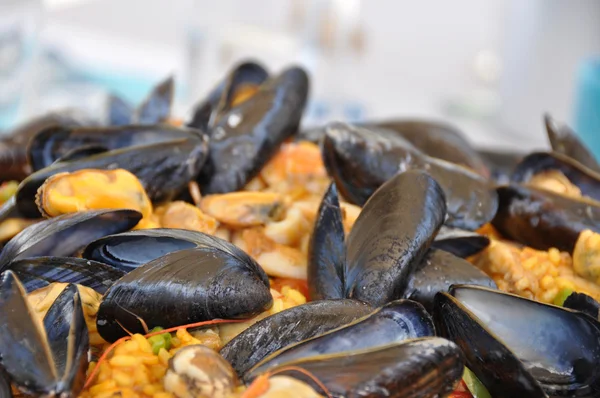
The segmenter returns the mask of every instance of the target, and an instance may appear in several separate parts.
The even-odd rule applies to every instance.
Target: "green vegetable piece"
[[[160,336],[154,336],[149,339],[149,340],[149,341],[152,346],[152,350],[155,356],[156,355],[157,355],[161,348],[163,348],[167,349],[166,347],[166,343],[165,339]],[[152,339],[156,337],[160,338],[152,341],[151,342],[150,339]]]
[[[469,391],[470,391],[474,398],[492,398],[486,387],[483,384],[471,370],[465,367],[463,375],[463,379]]]
[[[559,306],[563,306],[565,301],[574,291],[572,289],[566,288],[562,288],[559,292],[555,297],[553,303],[555,305]]]
[[[152,333],[164,330],[162,327],[158,326],[156,327],[155,327],[148,332],[151,333]]]

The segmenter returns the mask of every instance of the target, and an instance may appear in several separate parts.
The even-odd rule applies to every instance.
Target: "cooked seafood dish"
[[[3,138],[6,163],[0,171],[0,396],[83,397],[87,398],[290,397],[600,397],[600,166],[574,132],[545,114],[550,148],[530,154],[496,153],[474,147],[458,129],[437,121],[400,119],[352,124],[334,121],[306,132],[299,127],[309,94],[309,76],[296,65],[273,74],[257,63],[247,62],[234,66],[182,123],[171,116],[174,79],[163,80],[136,109],[124,109],[118,98],[111,98],[108,120],[57,113],[28,122]]]

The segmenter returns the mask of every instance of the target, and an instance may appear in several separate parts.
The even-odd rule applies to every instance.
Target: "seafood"
[[[460,380],[464,366],[462,355],[457,346],[449,341],[441,338],[431,337],[410,340],[369,349],[323,355],[319,355],[287,362],[272,371],[283,370],[287,367],[292,366],[306,370],[316,377],[327,390],[335,396],[359,396],[366,391],[370,391],[370,396],[379,397],[389,396],[400,397],[425,397],[432,398],[446,395],[452,391],[456,382]],[[310,384],[312,380],[299,376],[295,376]],[[285,371],[281,374],[294,374],[289,371]],[[313,386],[320,392],[318,385]]]
[[[483,235],[474,232],[461,230],[456,228],[451,228],[446,226],[442,226],[436,236],[432,245],[432,247],[449,252],[459,257],[464,258],[471,256],[478,253],[489,245],[490,239]]]
[[[505,184],[509,182],[515,167],[526,154],[509,150],[485,149],[478,149],[478,153],[485,163],[490,172],[490,177],[499,184]]]
[[[512,181],[517,183],[531,185],[566,195],[571,197],[580,198],[583,196],[596,200],[600,200],[600,176],[597,172],[586,167],[574,160],[564,155],[557,153],[536,152],[525,157],[517,166],[512,177]],[[554,185],[549,185],[551,181]]]
[[[322,300],[314,301],[285,310],[261,320],[249,327],[234,338],[221,349],[220,353],[233,367],[239,375],[243,375],[252,367],[269,355],[287,346],[316,336],[349,323],[366,315],[373,311],[372,307],[359,301],[346,299],[348,300]]]
[[[102,294],[119,279],[125,274],[125,272],[102,263],[84,259],[72,257],[37,257],[12,261],[7,268],[15,273],[21,282],[26,292],[30,292],[44,287],[56,282],[75,284],[88,287]]]
[[[549,141],[553,151],[567,156],[575,160],[590,169],[600,173],[600,166],[594,156],[586,146],[579,139],[575,133],[567,125],[559,123],[548,114],[544,114],[544,121]]]
[[[166,121],[170,115],[173,98],[174,86],[174,78],[170,76],[153,88],[144,101],[140,104],[133,117],[135,123],[144,124],[158,124]]]
[[[106,341],[114,341],[130,332],[135,333],[143,332],[145,326],[152,327],[159,326],[170,327],[219,318],[225,319],[246,318],[257,315],[272,306],[272,299],[269,289],[269,282],[265,273],[248,255],[229,243],[214,237],[202,234],[202,239],[198,241],[197,247],[167,254],[131,271],[115,283],[104,296],[98,312],[98,332]]]
[[[191,120],[186,125],[210,133],[218,121],[232,108],[240,104],[253,96],[261,85],[268,79],[269,75],[264,67],[254,62],[243,62],[232,69],[223,81],[219,83],[201,103],[195,106]]]
[[[192,398],[198,396],[203,396],[219,398],[225,398],[232,394],[238,382],[236,373],[226,361],[213,350],[202,345],[192,345],[181,349],[174,357],[169,360],[169,368],[164,379],[165,389],[173,393],[176,397],[185,398]]]
[[[435,335],[433,321],[420,304],[406,300],[399,300],[390,303],[376,310],[367,316],[348,324],[295,344],[290,344],[268,356],[249,370],[243,377],[251,379],[268,370],[288,362],[319,355],[327,355],[351,351],[368,349],[410,339]]]
[[[466,356],[467,364],[485,384],[494,396],[541,396],[596,396],[599,391],[600,375],[597,370],[600,359],[600,324],[585,314],[537,302],[494,290],[470,286],[454,286],[449,293],[439,293],[436,297],[436,326],[447,336],[461,347]],[[488,317],[488,313],[493,313],[495,317]]]
[[[323,143],[323,159],[328,171],[344,197],[356,204],[363,205],[378,187],[396,174],[408,170],[423,170],[432,176],[442,187],[447,203],[448,217],[446,225],[469,230],[475,230],[493,218],[497,208],[498,200],[491,183],[473,171],[458,165],[424,155],[401,137],[386,130],[367,128],[340,123],[330,123],[327,128]]]
[[[204,194],[233,192],[240,189],[256,175],[262,167],[274,154],[281,143],[292,135],[297,129],[308,96],[308,77],[302,68],[289,68],[279,75],[264,82],[252,97],[229,110],[212,128],[208,158],[198,177],[198,181]]]
[[[408,119],[404,120],[390,120],[374,123],[369,125],[394,131],[400,135],[418,149],[427,155],[436,158],[441,159],[470,168],[483,176],[487,177],[489,172],[483,160],[469,142],[462,132],[454,127],[444,123],[429,121],[415,119],[415,120]]]
[[[25,297],[25,293],[16,276],[10,271],[5,271],[0,278],[0,343],[1,364],[9,375],[13,384],[26,393],[54,397],[76,397],[83,387],[88,358],[88,335],[79,295],[74,285],[67,287],[48,310],[42,324],[38,323]]]
[[[579,200],[538,188],[515,185],[509,185],[497,188],[499,200],[498,211],[492,222],[493,226],[504,236],[508,238],[540,250],[547,250],[551,248],[572,252],[580,233],[587,229],[600,233],[600,207],[595,202]]]
[[[97,211],[81,212],[63,215],[31,225],[18,234],[7,243],[0,254],[0,272],[6,268],[12,261],[28,258],[46,256],[72,256],[93,240],[109,234],[128,230],[138,223],[141,217],[140,213],[132,210],[99,210]]]
[[[328,221],[317,224],[313,236],[308,281],[315,291],[311,291],[311,298],[334,298],[349,297],[365,301],[373,305],[382,305],[397,298],[407,285],[408,277],[422,259],[444,219],[445,213],[444,196],[438,184],[424,172],[416,171],[409,171],[397,175],[380,187],[365,205],[347,239],[345,256],[334,258],[327,258],[333,251],[328,244],[338,244],[343,235],[338,237],[338,241],[326,240],[321,235],[329,233]],[[336,207],[337,193],[333,185],[327,193],[320,210],[320,219],[334,218],[339,220],[339,216],[330,215],[340,210]],[[343,292],[343,296],[337,296],[338,292]],[[339,248],[334,252],[339,254]],[[340,231],[339,225],[335,230]]]

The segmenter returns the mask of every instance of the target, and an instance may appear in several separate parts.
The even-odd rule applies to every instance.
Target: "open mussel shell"
[[[469,367],[479,376],[477,364],[481,365],[485,361],[502,362],[501,358],[497,358],[499,351],[480,351],[480,336],[492,337],[518,358],[523,366],[550,396],[599,396],[600,389],[600,323],[585,314],[555,306],[545,304],[495,290],[472,286],[455,286],[450,293],[454,299],[440,295],[442,307],[439,312],[446,329],[450,329],[473,346],[478,355],[487,352],[489,356],[485,358],[477,358],[477,363],[468,363]],[[519,375],[514,381],[520,381],[524,375]],[[504,367],[509,364],[503,361],[502,365],[491,365]],[[444,312],[453,307],[453,312]]]
[[[36,258],[27,258],[11,262],[8,266],[8,269],[14,272],[20,280],[24,288],[28,293],[46,286],[52,283],[70,283],[85,286],[95,290],[99,293],[104,294],[108,288],[124,275],[125,272],[114,267],[98,262],[81,258],[69,257],[38,257]]]
[[[0,182],[15,180],[20,181],[27,177],[32,172],[32,168],[28,160],[28,143],[39,131],[52,126],[77,126],[86,125],[90,126],[98,124],[97,122],[82,114],[69,111],[56,112],[48,113],[33,119],[19,126],[3,135],[0,140]]]
[[[28,258],[47,256],[73,256],[91,242],[103,236],[128,230],[134,227],[141,218],[141,214],[133,210],[98,210],[68,214],[39,222],[24,229],[7,243],[0,254],[0,272],[12,261]]]
[[[445,214],[445,199],[442,190],[433,178],[421,171],[408,171],[395,176],[381,186],[366,203],[349,234],[346,245],[346,271],[344,275],[346,296],[360,300],[379,306],[395,299],[405,288],[410,275],[421,261],[444,220]]]
[[[364,127],[337,122],[328,124],[322,146],[323,160],[329,174],[336,183],[341,195],[355,204],[362,206],[377,188],[396,174],[409,170],[424,170],[438,182],[445,194],[448,214],[446,225],[471,230],[475,230],[492,219],[496,211],[498,202],[496,193],[490,182],[470,169],[447,161],[427,156],[399,135],[384,129]]]
[[[595,157],[583,142],[578,138],[576,133],[571,128],[565,124],[561,124],[554,119],[548,114],[544,114],[544,121],[549,141],[553,151],[563,154],[575,160],[588,168],[600,173],[600,166]]]
[[[243,90],[262,85],[269,77],[267,70],[261,65],[255,62],[246,61],[241,63],[233,68],[227,75],[224,80],[219,83],[202,102],[195,107],[192,118],[186,125],[210,133],[216,122],[233,107],[237,95]]]
[[[159,202],[171,199],[184,189],[190,181],[194,179],[204,162],[208,145],[206,136],[190,136],[189,137],[160,143],[118,149],[100,153],[71,161],[63,161],[55,163],[32,174],[20,184],[16,194],[16,207],[21,215],[30,218],[40,217],[40,213],[35,202],[36,193],[48,177],[64,172],[71,172],[84,169],[124,169],[135,175],[143,185],[150,199],[155,202]]]
[[[274,372],[292,366],[304,369],[317,378],[334,397],[356,397],[360,396],[381,397],[430,398],[445,396],[451,392],[463,374],[464,360],[459,348],[453,342],[437,337],[415,339],[368,349],[332,354],[318,355],[287,362],[273,369]],[[287,370],[281,373],[303,380],[321,393],[326,393],[310,379],[298,372]]]
[[[88,361],[89,337],[78,292],[75,285],[67,286],[52,305],[45,316],[42,325],[35,319],[36,315],[27,302],[26,294],[17,277],[9,270],[0,275],[0,356],[2,365],[9,375],[13,384],[26,393],[38,396],[76,397],[83,387]]]
[[[262,167],[277,151],[281,143],[296,132],[307,100],[309,83],[307,73],[301,68],[293,67],[270,79],[260,86],[259,90],[247,100],[232,109],[217,122],[212,130],[208,157],[205,165],[202,169],[198,179],[203,194],[234,192],[240,189],[259,172]]]
[[[600,206],[595,205],[592,201],[583,201],[537,188],[515,185],[497,187],[499,202],[498,212],[492,222],[493,226],[506,238],[516,241],[539,250],[547,250],[553,247],[572,253],[580,233],[587,229],[600,233]]]
[[[590,197],[596,200],[600,201],[600,174],[569,157],[559,153],[549,152],[536,152],[525,157],[517,166],[511,179],[513,182],[525,184],[533,177],[539,173],[547,171],[560,171],[569,181],[580,189],[582,195]]]
[[[127,272],[169,253],[192,248],[206,243],[206,235],[200,232],[178,229],[155,228],[157,229],[136,230],[103,237],[89,244],[83,252],[82,257],[88,259],[98,261],[115,267]]]
[[[486,236],[470,231],[444,226],[442,226],[436,236],[432,244],[432,248],[440,249],[462,258],[466,258],[478,253],[489,245],[490,239]]]
[[[309,293],[312,300],[343,298],[345,294],[344,276],[345,262],[345,237],[339,199],[335,183],[331,183],[322,200],[318,210],[309,246],[309,254],[307,274]]]
[[[94,149],[98,152],[119,149],[128,147],[164,143],[174,140],[184,140],[191,137],[200,137],[204,134],[198,130],[164,125],[130,125],[107,127],[72,127],[59,125],[49,127],[38,132],[30,141],[28,153],[30,163],[35,171],[45,168],[57,161],[73,158],[76,152],[81,152],[85,149]]]
[[[409,300],[397,300],[379,308],[369,315],[356,321],[299,343],[289,345],[265,358],[250,370],[244,377],[250,379],[284,363],[318,355],[325,355],[373,348],[392,344],[400,341],[422,337],[435,336],[435,331],[433,321],[427,313],[424,307],[417,303]]]
[[[282,311],[261,320],[252,325],[235,337],[221,349],[220,353],[233,367],[239,375],[243,375],[251,368],[267,356],[289,345],[314,337],[363,317],[372,312],[374,308],[357,300],[342,299],[344,300],[324,300],[314,301]]]
[[[107,99],[106,111],[107,115],[107,119],[108,125],[113,126],[123,126],[132,123],[134,111],[133,107],[123,99],[118,96],[114,95],[109,95]]]
[[[454,342],[461,348],[466,360],[466,366],[474,372],[494,398],[524,397],[543,398],[547,397],[542,388],[513,353],[507,348],[489,331],[473,319],[473,315],[453,297],[446,293],[438,293],[435,298],[435,308],[434,317],[438,333]]]
[[[462,132],[456,128],[445,123],[432,121],[407,119],[405,120],[388,120],[380,122],[367,124],[367,126],[373,126],[383,128],[394,131],[410,142],[414,146],[425,154],[429,156],[465,166],[475,171],[486,178],[489,172],[483,160]]]
[[[170,253],[156,259],[132,271],[113,284],[104,297],[98,311],[97,320],[98,332],[106,341],[113,341],[127,335],[127,331],[134,333],[144,333],[144,324],[151,328],[158,326],[166,328],[215,319],[241,319],[253,317],[269,308],[272,304],[268,277],[262,269],[252,258],[235,246],[221,239],[204,234],[204,241],[197,247]]]
[[[175,82],[174,84],[174,77],[170,76],[155,86],[144,101],[140,105],[137,109],[134,116],[135,123],[151,125],[166,122],[170,115],[173,99]]]
[[[497,288],[496,284],[491,278],[478,268],[467,261],[443,250],[434,249],[430,249],[427,253],[424,258],[411,275],[406,288],[403,292],[402,297],[416,301],[423,305],[429,313],[433,313],[434,299],[437,292],[447,292],[453,284],[464,284],[477,285],[492,288]]]

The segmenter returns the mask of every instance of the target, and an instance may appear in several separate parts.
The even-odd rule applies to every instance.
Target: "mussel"
[[[18,279],[11,271],[6,271],[0,277],[0,363],[9,375],[13,384],[25,393],[37,396],[56,397],[76,397],[83,388],[88,362],[89,337],[78,291],[74,284],[64,289],[45,315],[42,323],[38,322],[32,309],[27,302],[25,292]]]
[[[221,349],[220,353],[233,367],[239,375],[243,375],[251,368],[265,357],[289,345],[314,337],[363,317],[373,311],[372,307],[359,301],[346,299],[347,300],[322,300],[314,301],[279,312],[259,321],[248,328],[235,337]]]
[[[312,299],[349,297],[365,301],[373,305],[382,305],[399,297],[408,282],[408,277],[420,262],[444,220],[445,212],[445,199],[440,187],[432,178],[422,171],[409,171],[396,175],[380,187],[367,202],[352,229],[345,244],[345,256],[339,243],[343,242],[343,230],[339,225],[341,217],[335,184],[330,186],[320,207],[311,242],[308,278]],[[331,232],[338,236],[327,238]]]
[[[0,272],[6,268],[12,261],[28,258],[46,256],[71,256],[76,254],[88,244],[98,238],[113,233],[125,231],[130,229],[139,222],[141,216],[138,212],[131,210],[96,210],[98,211],[81,212],[60,216],[31,225],[18,234],[7,243],[0,254]]]
[[[496,215],[492,222],[493,226],[504,236],[508,238],[540,250],[547,250],[553,247],[572,253],[580,233],[587,229],[600,233],[600,207],[593,201],[584,201],[529,186],[510,185],[498,187],[499,207]]]
[[[256,62],[247,61],[241,63],[233,68],[227,75],[224,80],[217,85],[201,103],[195,106],[191,120],[187,122],[187,126],[195,128],[210,134],[216,123],[232,108],[242,103],[254,95],[260,86],[268,79],[269,75],[265,68]]]
[[[435,323],[441,333],[457,343],[465,354],[468,366],[483,382],[494,397],[515,396],[541,397],[546,396],[595,397],[600,395],[600,324],[586,314],[537,302],[514,295],[480,287],[468,286],[454,286],[449,293],[439,293],[436,297]]]
[[[407,300],[397,300],[379,308],[367,316],[351,323],[319,335],[285,347],[268,356],[249,370],[243,377],[250,379],[284,363],[314,356],[334,354],[358,350],[369,349],[411,339],[435,335],[433,321],[423,307],[418,303]]]
[[[221,239],[205,234],[202,241],[194,248],[169,253],[131,271],[111,286],[104,296],[98,312],[97,321],[98,331],[102,337],[108,341],[114,341],[130,333],[146,333],[145,327],[172,327],[219,318],[226,319],[242,319],[252,317],[269,308],[272,303],[268,278],[262,269],[252,258],[235,246]]]
[[[262,167],[275,153],[282,142],[296,132],[306,103],[308,92],[308,77],[303,69],[295,67],[285,70],[280,74],[265,81],[251,97],[231,109],[225,108],[227,112],[221,116],[211,129],[209,152],[207,160],[198,178],[203,194],[232,192],[240,189],[258,173]]]
[[[509,182],[512,174],[516,166],[526,154],[516,151],[505,149],[504,150],[500,149],[482,148],[477,151],[479,155],[485,163],[490,173],[490,178],[499,184],[505,184]]]
[[[544,114],[544,121],[549,141],[553,151],[567,156],[582,164],[586,167],[596,172],[600,172],[600,166],[595,157],[581,140],[577,136],[575,132],[570,127],[565,124],[561,124],[554,119],[548,114]]]
[[[462,258],[466,258],[475,254],[486,248],[490,242],[490,238],[475,232],[467,231],[456,228],[451,228],[446,226],[442,226],[436,236],[432,245],[432,247],[446,251]]]
[[[139,106],[133,116],[134,123],[145,124],[156,124],[166,122],[171,112],[174,90],[174,78],[170,76],[155,86]]]
[[[409,340],[368,349],[331,354],[318,355],[286,362],[273,369],[274,372],[281,372],[300,379],[311,385],[322,394],[325,393],[312,380],[286,368],[294,367],[304,369],[317,378],[333,397],[357,397],[361,396],[378,397],[433,398],[448,395],[462,376],[464,365],[464,360],[460,349],[450,341],[436,337],[429,337]]]
[[[52,283],[70,283],[88,287],[102,294],[119,279],[126,273],[114,267],[98,262],[74,257],[37,257],[12,261],[7,268],[15,273],[23,285],[23,287],[28,293],[46,286]]]
[[[195,134],[191,134],[185,138],[181,137],[176,139],[152,144],[135,146],[112,150],[91,155],[86,152],[85,157],[59,161],[32,174],[21,182],[14,197],[3,205],[0,214],[5,217],[15,207],[23,217],[36,218],[41,215],[35,200],[37,191],[47,178],[59,173],[75,171],[85,169],[115,169],[122,168],[134,174],[141,182],[151,200],[159,202],[171,199],[177,195],[197,175],[205,160],[207,148],[207,137]]]
[[[387,120],[375,123],[368,123],[367,126],[374,126],[394,131],[410,142],[415,147],[425,154],[429,156],[465,166],[475,171],[485,177],[489,177],[489,172],[483,160],[462,132],[455,127],[441,122],[414,119],[399,119],[397,120]]]
[[[396,174],[408,170],[423,170],[430,174],[441,186],[446,198],[448,213],[447,225],[470,230],[474,230],[491,220],[497,209],[497,197],[490,182],[473,171],[459,165],[424,155],[399,135],[384,129],[367,128],[340,123],[332,123],[327,126],[323,144],[323,157],[326,168],[345,198],[358,205],[363,205],[379,186]]]

